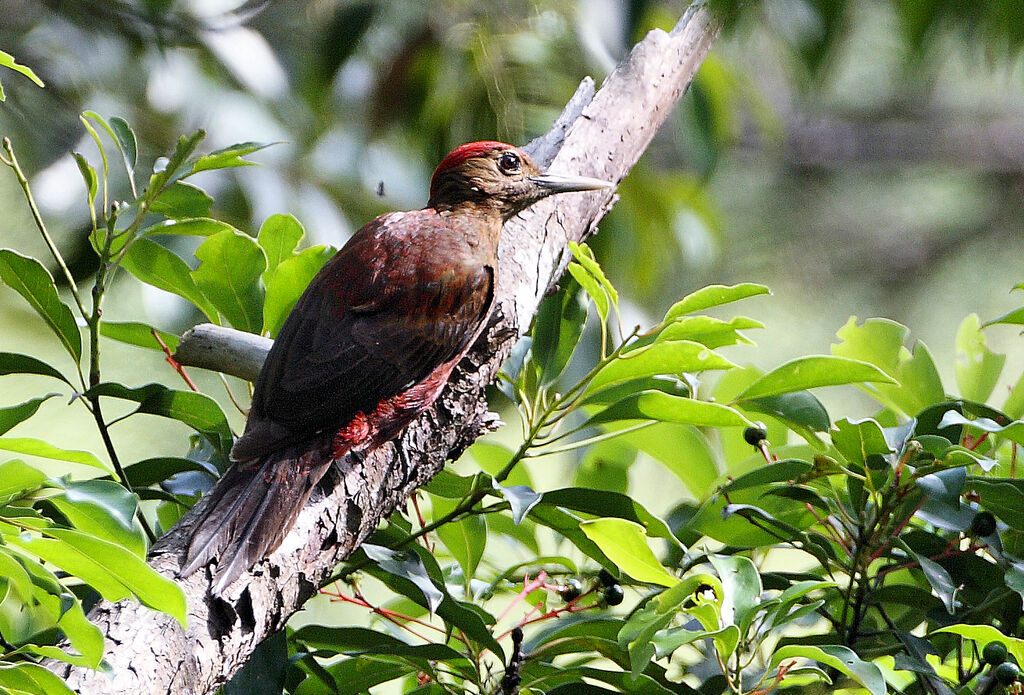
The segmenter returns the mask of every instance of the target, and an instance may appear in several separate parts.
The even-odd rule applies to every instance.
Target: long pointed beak
[[[603,189],[613,187],[612,183],[594,178],[578,176],[565,176],[554,174],[547,173],[536,176],[529,177],[530,181],[544,189],[550,194]]]

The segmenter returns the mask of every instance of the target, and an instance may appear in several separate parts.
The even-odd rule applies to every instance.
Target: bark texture
[[[418,418],[398,441],[387,444],[360,461],[340,460],[310,501],[282,547],[230,586],[223,598],[209,595],[209,578],[201,571],[179,582],[189,601],[188,629],[183,629],[172,619],[133,602],[101,603],[90,615],[106,635],[108,674],[59,665],[54,667],[79,692],[92,695],[150,693],[203,694],[228,680],[262,640],[279,630],[330,574],[407,496],[464,451],[478,435],[494,426],[496,417],[488,411],[484,392],[519,337],[527,330],[539,303],[568,263],[567,241],[584,239],[615,200],[610,191],[554,196],[536,205],[505,225],[500,254],[496,307],[488,328],[454,374],[437,404]],[[717,34],[719,24],[701,1],[691,6],[672,33],[652,30],[595,92],[593,80],[585,80],[550,132],[525,147],[541,166],[558,173],[587,175],[618,183],[637,161],[693,77]],[[178,357],[184,362],[252,377],[263,353],[248,337],[201,328],[184,341]],[[189,514],[154,546],[150,564],[162,573],[175,578],[194,514]]]

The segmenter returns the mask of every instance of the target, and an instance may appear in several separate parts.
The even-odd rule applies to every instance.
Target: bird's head
[[[527,153],[511,145],[490,140],[461,145],[449,153],[436,168],[431,181],[429,206],[438,209],[451,209],[467,204],[498,211],[504,219],[508,219],[535,202],[555,193],[592,190],[611,187],[610,183],[593,178],[564,176],[541,172]]]

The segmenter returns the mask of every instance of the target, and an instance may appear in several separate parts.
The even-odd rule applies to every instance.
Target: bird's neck
[[[479,246],[496,251],[501,230],[505,221],[501,210],[496,206],[465,202],[453,205],[438,204],[435,209],[440,216],[445,219],[447,226],[459,234],[465,236],[466,240],[474,246]]]

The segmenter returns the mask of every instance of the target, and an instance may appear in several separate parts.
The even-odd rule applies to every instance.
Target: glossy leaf
[[[258,334],[262,328],[263,290],[259,284],[260,277],[266,267],[266,258],[262,250],[251,237],[234,231],[223,231],[208,237],[196,250],[195,255],[201,262],[198,268],[192,272],[193,280],[207,298],[234,328]]]
[[[317,246],[305,250],[295,255],[284,258],[273,270],[267,270],[263,276],[266,287],[266,294],[263,307],[263,331],[272,337],[276,336],[281,326],[302,293],[322,267],[335,254],[331,247]]]
[[[487,539],[487,535],[485,519],[479,515],[471,515],[461,519],[444,524],[436,530],[437,535],[461,567],[467,582],[474,577],[484,553]],[[435,505],[435,518],[443,512],[445,507]]]
[[[744,283],[732,286],[718,285],[710,285],[694,292],[674,304],[665,315],[664,322],[668,323],[686,315],[741,300],[753,296],[771,294],[767,286],[751,283]]]
[[[614,404],[592,416],[586,423],[589,426],[623,420],[653,420],[701,426],[722,427],[741,427],[753,425],[748,419],[736,410],[727,406],[706,401],[672,396],[659,391],[643,391]]]
[[[885,695],[887,691],[885,681],[881,671],[875,664],[860,659],[855,652],[847,647],[838,645],[811,645],[789,644],[776,649],[772,656],[769,668],[773,669],[785,661],[795,658],[804,658],[819,662],[829,667],[834,668],[860,683],[873,695]]]
[[[828,413],[820,401],[808,391],[795,392],[750,399],[746,398],[737,401],[736,405],[744,408],[775,417],[799,428],[805,428],[813,432],[827,432],[831,425]]]
[[[121,264],[124,268],[141,281],[168,292],[179,295],[194,304],[212,323],[220,323],[216,307],[207,299],[193,278],[191,269],[181,258],[162,246],[148,239],[137,239],[131,246],[123,258]]]
[[[751,560],[741,555],[730,556],[714,554],[709,557],[722,583],[723,595],[720,614],[723,621],[737,626],[740,634],[745,634],[756,614],[763,590],[760,574]]]
[[[20,73],[34,82],[37,86],[41,87],[45,86],[43,82],[30,67],[18,63],[12,55],[0,50],[0,67],[4,67]],[[0,101],[4,100],[2,91],[0,91]]]
[[[302,224],[293,216],[288,214],[275,214],[266,218],[260,228],[257,237],[257,242],[263,250],[267,260],[267,266],[264,275],[264,279],[277,268],[281,262],[293,256],[305,234]]]
[[[415,585],[421,592],[428,608],[432,613],[438,608],[444,596],[431,579],[422,561],[416,553],[408,551],[395,551],[381,546],[364,543],[361,548],[371,560],[375,562],[385,571],[403,578]]]
[[[63,493],[48,499],[68,520],[77,529],[131,550],[140,558],[145,559],[147,548],[146,538],[141,528],[134,522],[139,500],[123,486],[112,481],[96,480],[68,482]]]
[[[618,567],[638,581],[657,584],[668,587],[678,583],[678,579],[664,569],[648,545],[643,527],[637,523],[617,518],[600,518],[581,522],[580,528]]]
[[[572,262],[567,268],[568,272],[583,289],[594,302],[600,318],[603,323],[607,320],[609,309],[609,300],[604,290],[598,280],[588,273],[584,267],[578,263]]]
[[[37,489],[47,477],[44,473],[20,460],[12,459],[0,463],[0,504],[4,504],[28,491]]]
[[[244,142],[232,145],[212,152],[197,159],[189,171],[189,175],[208,170],[230,168],[246,166],[256,166],[256,163],[245,160],[245,156],[269,147],[275,143]]]
[[[186,618],[186,606],[184,594],[178,584],[164,577],[148,566],[143,559],[121,546],[72,529],[50,528],[46,530],[47,537],[8,536],[7,542],[22,548],[84,580],[108,600],[115,601],[134,595],[147,606],[169,614],[184,625]]]
[[[505,487],[495,481],[494,487],[509,504],[515,524],[520,524],[532,508],[542,500],[543,496],[527,486],[523,485]]]
[[[869,382],[895,383],[893,379],[874,366],[861,361],[839,357],[822,355],[798,358],[790,361],[762,376],[741,393],[738,399],[752,399],[802,391],[818,387]]]
[[[674,544],[677,542],[668,525],[660,518],[652,514],[639,502],[628,495],[611,491],[575,487],[553,490],[544,493],[542,500],[545,505],[553,505],[599,517],[614,517],[640,525],[647,535],[664,539]]]
[[[23,403],[13,406],[0,408],[0,435],[4,434],[17,425],[33,416],[37,411],[41,404],[53,397],[60,394],[52,393],[41,397],[31,399]]]
[[[844,419],[836,422],[832,435],[833,444],[848,461],[864,465],[868,457],[877,455],[888,456],[893,453],[893,449],[886,440],[885,435],[880,425],[874,419],[854,420]]]
[[[170,389],[160,384],[150,384],[135,388],[131,388],[107,381],[87,391],[87,395],[106,396],[140,403],[135,412],[162,416],[177,420],[191,427],[208,438],[224,455],[229,450],[233,439],[226,417],[216,401],[202,393]]]
[[[134,132],[126,121],[122,118],[116,116],[109,118],[109,123],[119,149],[125,162],[126,169],[131,175],[137,162],[137,146],[136,137]]]
[[[689,341],[658,341],[647,347],[631,351],[612,361],[594,376],[587,388],[587,392],[593,392],[605,387],[624,382],[659,375],[672,375],[684,373],[729,369],[737,366],[700,343]]]
[[[60,677],[38,664],[26,662],[0,663],[0,688],[15,695],[75,695]]]
[[[134,488],[145,487],[163,482],[175,475],[186,472],[193,472],[202,473],[212,477],[209,468],[200,463],[187,458],[167,457],[155,457],[129,465],[124,468],[128,483]]]
[[[738,343],[753,344],[739,330],[765,328],[764,323],[744,317],[736,317],[727,321],[704,315],[694,316],[683,316],[672,321],[657,336],[656,340],[688,340],[698,342],[712,349]]]
[[[155,350],[163,352],[163,348],[154,336],[154,332],[172,352],[176,350],[180,341],[179,336],[155,328],[147,324],[139,322],[115,322],[101,321],[100,326],[101,335],[124,343]]]
[[[206,217],[171,219],[160,222],[144,229],[138,233],[142,236],[167,235],[208,237],[224,231],[233,232],[238,231],[228,223]]]
[[[986,339],[981,330],[979,317],[975,314],[971,314],[961,323],[956,336],[956,376],[961,395],[964,399],[984,403],[992,394],[1006,361],[1006,356],[997,354],[988,349]]]
[[[70,386],[70,382],[59,371],[37,358],[16,353],[0,352],[0,376],[12,374],[32,374],[46,376],[61,380]]]
[[[570,240],[568,247],[576,260],[592,277],[594,277],[605,291],[613,306],[618,307],[618,292],[610,282],[606,276],[603,270],[598,263],[592,249],[585,243],[578,243]]]
[[[150,206],[150,212],[174,219],[209,217],[213,201],[212,197],[195,185],[181,181],[175,181],[163,190]]]
[[[111,468],[92,453],[78,450],[69,450],[60,448],[38,439],[32,438],[24,438],[2,437],[0,441],[0,450],[4,450],[51,459],[76,463],[101,469],[108,472],[112,472]]]
[[[86,186],[87,192],[87,200],[90,206],[94,204],[98,190],[98,178],[95,170],[84,156],[77,152],[71,152]]]
[[[537,313],[532,331],[532,350],[535,362],[540,367],[542,383],[547,384],[552,383],[564,370],[577,347],[587,320],[589,305],[585,300],[579,284],[575,282],[566,282],[556,293],[543,301]]]
[[[935,632],[956,634],[973,641],[981,648],[992,641],[1003,644],[1018,663],[1024,663],[1024,640],[1005,635],[996,628],[990,625],[955,624],[937,629]]]
[[[53,279],[48,271],[35,259],[18,253],[9,249],[0,249],[0,280],[21,295],[43,319],[57,337],[60,342],[77,363],[81,361],[81,335],[73,314],[70,308],[60,300]]]

